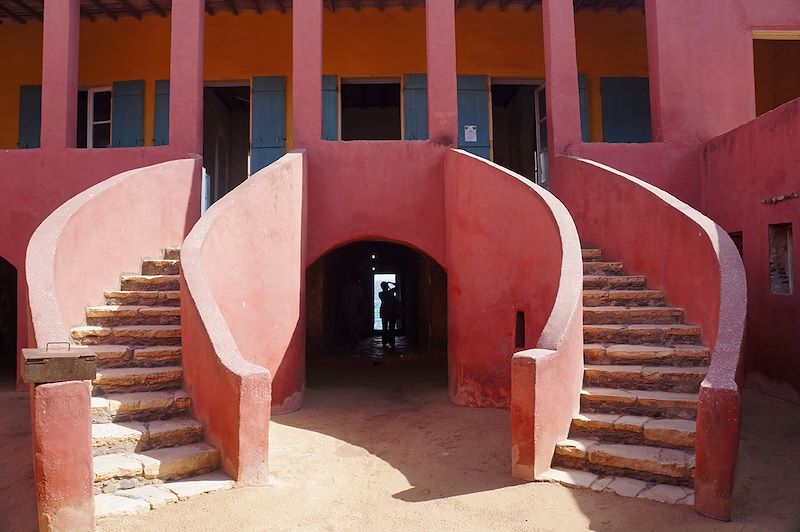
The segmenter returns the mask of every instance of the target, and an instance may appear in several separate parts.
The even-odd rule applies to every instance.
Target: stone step
[[[693,366],[708,365],[710,361],[710,351],[707,347],[700,345],[655,346],[618,344],[607,345],[603,344],[584,344],[584,359],[587,364],[620,364],[624,365],[637,364],[647,365]]]
[[[135,291],[113,290],[104,291],[104,296],[107,304],[112,305],[133,305],[140,306],[144,305],[151,306],[180,306],[180,290],[158,291],[136,290]]]
[[[180,271],[180,260],[160,259],[145,259],[142,263],[142,275],[179,275]]]
[[[98,368],[172,366],[181,365],[181,347],[164,345],[141,347],[121,345],[109,345],[102,344],[93,346],[92,350],[96,356]]]
[[[118,345],[136,345],[140,346],[151,345],[180,345],[181,339],[181,327],[177,325],[132,325],[128,326],[105,327],[101,326],[84,326],[76,327],[71,330],[72,338],[78,343],[84,345],[113,344]]]
[[[611,475],[633,478],[646,482],[655,482],[678,485],[693,486],[695,456],[693,451],[642,445],[633,445],[617,443],[609,443],[594,439],[564,439],[557,444],[554,457],[554,465],[558,466],[590,471],[596,474]]]
[[[150,450],[141,452],[119,453],[100,455],[93,457],[93,467],[95,489],[109,494],[121,488],[130,488],[150,484],[155,484],[161,481],[190,477],[214,471],[219,467],[219,451],[203,441],[184,445]]]
[[[644,276],[632,275],[584,275],[583,280],[583,285],[584,289],[644,289],[646,286],[646,280]]]
[[[656,390],[693,393],[698,392],[701,384],[708,370],[708,366],[686,366],[682,367],[664,366],[618,365],[586,365],[584,371],[584,386],[591,387],[617,388],[647,390]]]
[[[581,412],[612,413],[659,418],[695,419],[698,397],[698,393],[689,393],[646,390],[633,390],[613,388],[584,387],[581,393]]]
[[[599,475],[587,471],[558,467],[554,467],[542,474],[540,480],[556,482],[571,488],[587,488],[597,492],[603,492],[612,493],[620,496],[641,498],[669,504],[694,505],[694,490],[688,487],[657,483],[647,482],[631,478]]]
[[[126,274],[121,276],[121,290],[126,291],[171,291],[180,290],[180,275],[134,275]]]
[[[582,261],[598,261],[602,260],[602,252],[600,249],[592,248],[583,248],[582,251]]]
[[[692,420],[663,418],[659,419],[646,416],[639,416],[586,412],[582,412],[573,418],[570,433],[570,438],[596,438],[606,442],[693,449],[695,445],[696,422]]]
[[[174,417],[188,414],[191,407],[191,397],[184,389],[164,390],[155,391],[109,394],[104,397],[91,397],[92,423],[106,423],[122,421],[149,421]]]
[[[162,420],[158,420],[146,422],[131,421],[125,422],[92,424],[93,455],[97,456],[105,454],[142,451],[157,448],[178,446],[196,442],[202,439],[203,427],[198,421],[188,417],[178,417]]]
[[[591,324],[583,326],[584,334],[584,342],[589,343],[614,344],[652,344],[668,346],[684,344],[700,344],[700,330],[698,326],[683,324],[617,324],[595,325]]]
[[[128,305],[103,305],[88,307],[86,311],[86,325],[110,326],[123,325],[141,325],[145,324],[156,325],[175,325],[180,324],[180,307],[172,306]]]
[[[163,258],[167,260],[180,260],[180,248],[165,248],[163,251]]]
[[[611,306],[624,306],[628,307],[637,306],[665,306],[663,291],[659,290],[642,289],[640,290],[584,290],[583,297],[584,307]]]
[[[213,472],[196,476],[185,480],[171,481],[128,489],[120,489],[112,494],[103,494],[95,495],[95,518],[100,519],[114,516],[131,515],[162,507],[170,503],[181,501],[203,494],[233,488],[235,483],[232,479],[220,471]]]
[[[96,378],[92,381],[93,385],[93,394],[102,395],[109,393],[145,391],[153,391],[163,389],[180,388],[182,384],[182,366],[157,366],[155,367],[135,367],[101,368],[97,370]]]
[[[597,261],[583,262],[583,271],[584,275],[618,276],[624,275],[624,266],[622,262],[607,262],[599,260]]]
[[[673,307],[650,307],[596,306],[583,308],[583,321],[584,325],[591,324],[669,324],[684,323],[684,309]]]

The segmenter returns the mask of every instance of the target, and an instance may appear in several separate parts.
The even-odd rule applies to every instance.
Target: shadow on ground
[[[0,384],[0,456],[0,530],[19,532],[26,532],[36,530],[38,525],[35,501],[35,487],[33,477],[31,431],[29,400],[28,391],[20,392],[15,391],[15,384],[12,376],[3,378]]]

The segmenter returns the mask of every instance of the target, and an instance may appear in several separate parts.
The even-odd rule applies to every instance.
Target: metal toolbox
[[[96,354],[85,346],[78,346],[65,342],[51,342],[46,344],[45,349],[36,349],[32,348],[22,349],[24,362],[23,373],[23,382],[35,384],[79,380],[93,380],[96,376]]]

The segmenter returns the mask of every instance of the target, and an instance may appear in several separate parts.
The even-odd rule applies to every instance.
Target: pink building
[[[527,480],[623,477],[642,483],[638,495],[692,505],[704,516],[728,520],[738,438],[741,389],[747,385],[800,403],[800,361],[790,335],[800,322],[797,261],[800,181],[800,9],[795,0],[293,0],[1,0],[0,169],[4,185],[0,200],[0,352],[4,365],[22,387],[21,348],[62,341],[87,345],[97,358],[98,378],[32,386],[37,491],[43,529],[88,529],[110,504],[147,505],[121,492],[212,472],[211,482],[266,483],[269,416],[302,408],[306,366],[342,340],[344,327],[336,297],[348,283],[364,281],[371,291],[378,274],[394,275],[405,301],[398,322],[404,335],[446,364],[450,399],[457,405],[511,409],[513,475]],[[370,335],[381,327],[368,318],[355,332]]]

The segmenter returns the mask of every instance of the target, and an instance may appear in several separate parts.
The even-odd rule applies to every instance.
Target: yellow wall
[[[343,76],[395,76],[426,71],[425,44],[425,18],[423,9],[388,8],[382,12],[375,9],[324,11],[323,73]],[[133,19],[82,21],[79,82],[82,87],[108,85],[114,80],[145,79],[145,144],[152,145],[155,80],[169,78],[170,19],[147,15],[140,22]],[[285,76],[287,80],[287,124],[291,124],[291,53],[292,25],[291,11],[283,15],[273,9],[259,15],[249,11],[237,16],[224,13],[206,17],[205,78],[209,81],[247,81],[254,76]],[[481,12],[471,9],[458,10],[456,17],[458,74],[485,74],[496,77],[544,78],[544,65],[541,9],[525,13],[518,9],[500,10],[488,7]],[[601,137],[599,76],[647,76],[647,63],[643,14],[634,11],[621,14],[612,9],[599,12],[581,11],[576,18],[579,71],[589,75],[591,129],[593,141]],[[0,54],[0,67],[4,73],[0,88],[0,147],[15,147],[17,140],[19,85],[41,83],[41,24],[31,23],[24,25],[8,23],[0,26],[0,49],[17,51],[11,54]],[[287,129],[288,147],[292,142],[292,132]]]
[[[756,103],[757,114],[761,115],[793,99],[800,97],[800,40],[754,40],[754,52]]]

